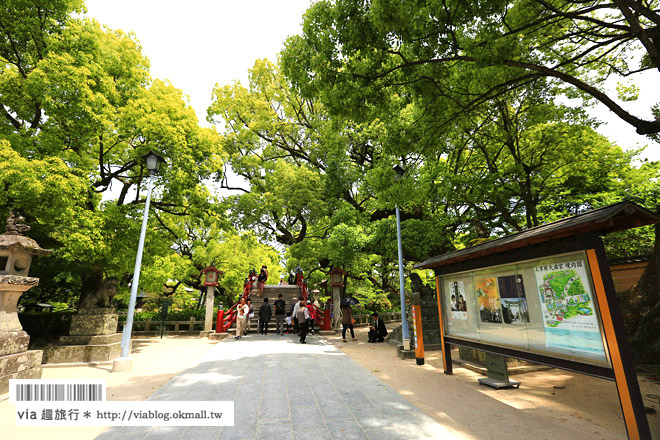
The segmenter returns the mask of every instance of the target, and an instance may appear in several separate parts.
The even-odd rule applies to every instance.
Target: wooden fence
[[[164,330],[174,332],[187,332],[202,331],[204,327],[204,320],[197,320],[197,322],[193,316],[187,321],[169,321],[153,320],[149,318],[145,321],[133,321],[133,331],[143,331],[147,332],[152,331],[160,331],[162,323]],[[125,324],[125,321],[120,321],[118,325],[118,331],[121,332]],[[213,328],[215,328],[215,321],[213,324]]]
[[[392,323],[401,322],[401,312],[384,312],[379,314],[379,318],[383,320],[386,323]],[[353,317],[355,320],[355,326],[367,326],[372,322],[371,314],[354,314]]]
[[[204,320],[196,320],[193,316],[187,321],[164,321],[148,319],[145,321],[133,321],[133,331],[144,332],[152,332],[161,330],[161,322],[165,331],[172,332],[194,332],[203,330],[204,324]],[[386,323],[396,323],[401,321],[401,312],[385,312],[378,315]],[[370,314],[354,314],[355,326],[368,326],[372,320]],[[118,325],[118,331],[121,332],[126,322],[121,320]],[[215,329],[215,320],[213,323],[213,329]]]

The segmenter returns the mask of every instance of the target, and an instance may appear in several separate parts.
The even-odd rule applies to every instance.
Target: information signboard
[[[501,266],[492,266],[485,269],[448,274],[440,277],[446,335],[452,337],[515,348],[521,350],[564,358],[601,366],[612,367],[605,346],[598,305],[585,252],[573,252],[546,258],[539,258]]]
[[[525,360],[615,381],[629,439],[652,439],[617,298],[601,236],[614,232],[651,224],[660,224],[660,216],[640,206],[627,201],[594,210],[431,258],[416,265],[414,269],[433,269],[436,276],[436,287],[443,365],[446,374],[452,374],[451,345],[464,346],[497,355]]]

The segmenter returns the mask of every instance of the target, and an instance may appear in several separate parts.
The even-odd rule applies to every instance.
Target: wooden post
[[[419,292],[412,292],[412,307],[413,329],[415,336],[415,356],[417,365],[424,365],[424,350],[421,309],[421,300]]]
[[[220,333],[224,331],[223,326],[223,321],[224,311],[220,308],[217,313],[216,324],[216,333]]]
[[[331,309],[324,309],[323,328],[321,329],[326,330],[331,330]]]
[[[436,293],[438,309],[439,323],[441,338],[442,355],[443,359],[443,365],[444,373],[449,375],[453,374],[453,371],[451,355],[451,349],[450,344],[445,342],[445,337],[443,321],[443,316],[442,297],[441,290],[440,277],[436,274]]]

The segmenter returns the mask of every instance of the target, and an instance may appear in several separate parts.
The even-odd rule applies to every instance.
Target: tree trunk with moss
[[[634,357],[638,363],[660,364],[660,225],[655,225],[655,243],[647,266],[637,283],[632,287],[620,295],[620,302],[626,330]],[[660,214],[660,206],[656,209],[656,213]]]

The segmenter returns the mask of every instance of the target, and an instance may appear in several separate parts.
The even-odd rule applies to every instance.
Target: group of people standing
[[[286,322],[286,333],[300,334],[300,342],[306,344],[306,337],[308,333],[314,333],[314,322],[316,318],[316,307],[309,300],[305,301],[303,297],[293,298],[291,306],[290,312],[286,314],[286,304],[281,293],[278,298],[274,303],[276,328],[276,334],[285,335],[285,330],[284,326]],[[246,299],[242,297],[237,307],[236,318],[236,339],[240,339],[246,332],[249,325],[249,320],[253,312],[250,299]],[[273,315],[273,311],[268,298],[264,298],[263,303],[258,311],[259,327],[259,333],[264,335],[268,334],[268,327]]]
[[[251,283],[251,287],[257,291],[257,296],[261,297],[263,294],[263,290],[266,282],[268,278],[268,271],[266,265],[262,265],[258,275],[255,269],[250,270],[247,282]]]

